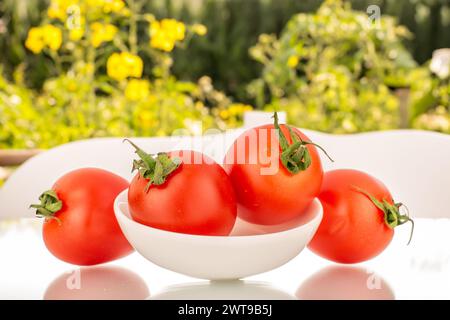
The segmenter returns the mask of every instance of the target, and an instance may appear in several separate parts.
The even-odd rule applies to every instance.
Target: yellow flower
[[[201,24],[195,24],[192,26],[192,30],[198,35],[203,36],[207,33],[207,27],[205,25]]]
[[[95,8],[100,8],[104,6],[106,0],[85,0],[86,4],[87,7],[92,9]]]
[[[251,111],[253,109],[252,106],[246,104],[238,103],[232,103],[228,108],[229,113],[234,116],[241,115],[247,111]]]
[[[142,76],[143,68],[143,62],[141,58],[139,56],[124,52],[122,55],[124,63],[124,64],[128,66],[129,74],[130,77],[134,77],[138,78]]]
[[[118,30],[114,25],[110,24],[105,24],[97,22],[93,22],[90,26],[92,32],[91,39],[91,44],[96,48],[98,47],[104,42],[112,41]]]
[[[104,12],[107,13],[113,12],[115,13],[119,13],[125,7],[125,3],[121,0],[104,0],[103,9]]]
[[[67,15],[66,11],[67,9],[63,1],[59,0],[52,0],[47,10],[47,14],[49,18],[56,19],[60,19],[58,20],[64,21]]]
[[[46,47],[56,52],[60,47],[62,43],[62,33],[60,29],[52,25],[47,24],[40,27],[34,27],[29,30],[28,36],[24,45],[35,54],[39,53]]]
[[[221,110],[219,114],[221,118],[226,119],[229,117],[229,113],[228,110],[224,109],[226,110]]]
[[[185,25],[181,22],[178,21],[174,19],[163,19],[161,22],[161,26],[164,31],[165,29],[165,31],[169,37],[179,41],[183,40],[185,36]]]
[[[41,52],[45,45],[43,38],[41,29],[38,27],[34,27],[29,30],[27,38],[25,44],[26,47],[34,53],[37,54]]]
[[[84,29],[82,28],[75,28],[77,29],[73,29],[69,30],[69,39],[73,41],[77,41],[81,39],[83,37],[84,33]]]
[[[129,100],[136,101],[141,100],[147,98],[149,93],[150,85],[149,81],[145,80],[135,79],[131,79],[127,84],[125,90],[125,95]]]
[[[298,56],[293,55],[289,57],[287,63],[288,67],[293,69],[296,68],[299,62],[299,60]]]
[[[152,21],[150,25],[150,46],[154,48],[162,50],[168,52],[172,51],[177,41],[181,41],[185,38],[185,34],[186,28],[184,24],[174,19],[164,19],[160,21]]]
[[[44,40],[46,44],[51,50],[56,51],[61,47],[62,41],[62,33],[60,29],[52,25],[45,25],[44,27],[43,25]]]
[[[130,13],[129,9],[125,7],[125,2],[122,0],[51,0],[49,6],[47,10],[47,16],[53,19],[57,19],[63,22],[67,21],[70,16],[76,18],[76,15],[83,15],[86,13],[90,13],[94,12],[95,14],[102,13],[108,14],[113,13],[117,13],[124,16],[128,16]]]
[[[50,4],[47,10],[47,14],[49,18],[61,20],[59,21],[65,21],[70,10],[71,6],[78,6],[78,10],[80,10],[79,4],[79,0],[51,0]]]
[[[143,61],[139,56],[126,52],[121,53],[114,53],[108,58],[107,63],[107,72],[108,76],[118,81],[126,79],[128,77],[134,77],[138,78],[142,76],[143,68]]]
[[[128,76],[127,73],[126,67],[122,64],[122,61],[121,54],[117,53],[114,53],[108,58],[107,63],[107,72],[108,76],[114,79],[118,80],[122,80],[124,79]]]

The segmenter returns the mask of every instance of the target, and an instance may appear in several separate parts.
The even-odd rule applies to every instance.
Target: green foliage
[[[20,85],[14,85],[9,83],[2,77],[0,72],[0,144],[0,148],[5,148],[13,146],[20,148],[31,148],[35,147],[34,141],[39,139],[40,132],[45,129],[40,122],[35,120],[40,119],[40,110],[34,107],[33,103],[35,96],[31,91]]]
[[[0,56],[0,64],[3,65],[4,73],[10,76],[13,74],[14,70],[26,61],[29,67],[27,79],[26,80],[27,84],[36,87],[41,85],[49,75],[49,71],[47,65],[48,61],[45,57],[41,57],[34,56],[26,50],[23,44],[26,38],[29,29],[40,22],[43,13],[47,7],[47,1],[39,0],[28,0],[24,1],[10,0],[2,0],[0,3],[0,52],[3,52]]]
[[[324,0],[295,1],[291,0],[225,0],[221,1],[213,0],[157,0],[148,2],[158,17],[178,17],[184,21],[195,22],[200,22],[206,25],[210,31],[207,37],[194,39],[191,44],[189,52],[175,52],[174,74],[178,77],[184,79],[197,78],[203,75],[209,75],[213,80],[216,86],[240,101],[253,102],[246,93],[245,87],[248,82],[259,76],[261,69],[248,55],[248,49],[256,43],[258,36],[262,33],[274,34],[279,35],[290,18],[297,13],[315,12]],[[417,61],[423,63],[429,59],[434,49],[450,46],[450,4],[448,0],[351,0],[350,2],[355,9],[365,13],[369,5],[379,5],[382,14],[397,17],[399,24],[404,25],[415,35],[411,38],[404,39],[407,47]],[[170,10],[162,3],[171,3]]]
[[[46,79],[39,90],[27,89],[24,80],[29,74],[21,64],[11,82],[4,78],[0,69],[0,148],[46,148],[78,139],[112,136],[153,136],[168,135],[178,129],[186,129],[193,134],[200,134],[203,130],[213,127],[225,128],[239,125],[242,121],[242,113],[250,107],[234,103],[221,92],[215,90],[210,79],[204,76],[197,82],[181,81],[171,74],[172,61],[171,52],[176,48],[184,49],[193,35],[204,35],[208,30],[200,24],[187,25],[174,19],[156,20],[154,15],[140,11],[143,0],[127,1],[128,7],[123,0],[116,0],[115,12],[109,12],[111,1],[61,0],[52,0],[46,17],[39,26],[31,28],[24,45],[35,54],[50,58],[48,65],[54,75]],[[140,29],[145,29],[146,38],[137,36]],[[64,6],[74,5],[76,9],[68,10]],[[146,58],[145,65],[142,58]]]
[[[450,133],[450,79],[448,74],[446,78],[442,79],[430,73],[428,66],[425,66],[414,71],[411,75],[410,117],[410,123],[413,128],[437,131],[446,133]]]
[[[22,86],[7,82],[4,78],[0,78],[0,148],[47,148],[83,138],[118,136],[159,136],[171,134],[175,130],[183,128],[192,134],[199,134],[204,130],[214,127],[222,129],[239,126],[242,122],[243,111],[249,110],[249,106],[233,103],[222,93],[213,89],[209,78],[201,78],[199,83],[181,82],[172,77],[164,80],[155,80],[150,88],[147,98],[135,101],[126,97],[121,89],[113,89],[109,95],[97,95],[89,100],[89,83],[79,83],[77,78],[69,74],[65,74],[47,81],[39,94]],[[208,104],[213,108],[206,108]]]
[[[399,124],[398,101],[389,88],[408,85],[408,75],[415,66],[415,62],[400,41],[410,35],[406,28],[397,25],[393,17],[382,17],[378,23],[370,23],[365,13],[351,10],[350,5],[339,0],[326,0],[315,14],[298,14],[289,21],[279,39],[272,35],[261,35],[257,45],[251,48],[250,52],[253,58],[264,65],[262,76],[249,86],[249,91],[255,96],[259,106],[263,106],[268,100],[267,110],[287,110],[289,121],[297,125],[323,131],[342,133],[396,128]]]
[[[260,68],[248,55],[248,49],[255,44],[260,33],[279,34],[292,15],[301,12],[315,12],[323,1],[319,0],[298,1],[292,0],[154,0],[145,2],[146,11],[152,12],[159,18],[172,17],[188,22],[199,22],[205,24],[211,32],[205,37],[193,39],[189,51],[178,51],[174,52],[175,61],[173,70],[175,77],[186,80],[197,79],[205,74],[213,79],[215,86],[240,101],[250,102],[246,94],[245,87],[248,82],[259,76]],[[448,0],[350,0],[355,9],[365,12],[369,5],[380,5],[382,14],[394,16],[414,34],[414,38],[406,40],[408,47],[417,61],[423,63],[429,59],[433,50],[437,48],[450,47],[450,5]],[[0,52],[0,62],[7,66],[8,76],[21,63],[26,60],[28,68],[26,83],[38,89],[51,74],[48,65],[48,61],[45,56],[33,56],[22,47],[30,26],[37,25],[40,21],[48,1],[44,0],[1,0],[0,5]],[[140,37],[145,37],[145,32],[140,31]]]

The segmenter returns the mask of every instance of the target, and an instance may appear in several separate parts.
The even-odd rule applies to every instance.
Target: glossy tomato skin
[[[273,125],[265,125],[248,130],[238,137],[225,156],[224,165],[226,171],[230,177],[235,191],[238,203],[238,213],[239,217],[251,223],[266,225],[274,225],[286,222],[292,219],[307,220],[312,217],[301,216],[305,210],[319,193],[323,175],[322,164],[315,146],[311,145],[307,146],[311,156],[312,163],[307,169],[296,174],[292,174],[282,165],[279,155],[281,151],[278,136]],[[281,125],[281,129],[287,138],[289,143],[291,143],[289,132],[285,125]],[[303,140],[310,141],[308,137],[296,128],[292,128]],[[268,174],[261,174],[265,170],[276,165],[277,170]]]
[[[384,184],[375,178],[361,171],[344,169],[325,172],[322,188],[319,196],[324,212],[323,219],[316,234],[308,247],[317,254],[327,259],[341,263],[358,263],[373,258],[384,250],[393,238],[394,231],[385,223],[383,211],[377,208],[369,198],[354,187],[356,187],[365,191],[379,200],[385,199],[392,204],[392,196]]]
[[[237,210],[234,192],[228,177],[222,167],[206,156],[194,151],[182,151],[169,152],[170,158],[177,157],[183,161],[178,168],[168,176],[166,181],[161,185],[153,185],[146,191],[148,181],[137,174],[131,182],[128,194],[129,208],[133,219],[138,222],[156,228],[174,232],[198,235],[205,235],[224,236],[229,235],[235,223]]]
[[[45,244],[51,253],[61,260],[78,265],[94,265],[114,260],[130,254],[133,250],[123,234],[115,217],[113,206],[114,201],[117,195],[128,187],[128,182],[122,178],[105,170],[94,168],[83,168],[68,173],[57,180],[52,189],[56,192],[63,205],[62,209],[55,214],[58,220],[54,219],[47,220],[43,226],[43,237]]]

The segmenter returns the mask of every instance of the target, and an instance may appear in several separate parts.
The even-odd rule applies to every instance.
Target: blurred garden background
[[[403,128],[414,128],[450,133],[450,52],[450,17],[450,0],[304,0],[22,0],[0,0],[0,149],[43,149],[78,139],[109,136],[151,136],[170,135],[174,129],[184,128],[195,134],[212,127],[226,129],[240,126],[244,112],[250,110],[287,111],[288,122],[301,127],[333,133],[346,133]]]

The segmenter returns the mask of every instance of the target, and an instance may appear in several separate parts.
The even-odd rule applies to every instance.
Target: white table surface
[[[146,260],[137,253],[116,261],[101,266],[88,269],[81,269],[58,260],[47,251],[41,237],[41,220],[37,219],[22,218],[13,220],[0,220],[0,299],[41,299],[45,297],[58,298],[83,298],[190,299],[294,299],[298,298],[411,299],[450,299],[450,219],[433,219],[417,218],[414,237],[410,246],[406,245],[410,229],[408,225],[399,227],[391,244],[382,254],[370,261],[352,266],[339,265],[316,256],[307,249],[287,264],[275,270],[239,281],[214,283],[184,276],[161,268]]]

